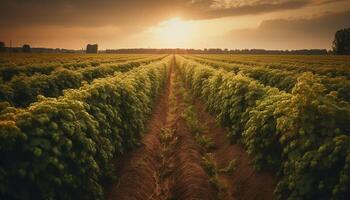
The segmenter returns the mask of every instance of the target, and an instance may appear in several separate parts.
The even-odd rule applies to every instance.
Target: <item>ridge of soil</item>
[[[275,199],[274,192],[276,181],[274,175],[268,172],[257,172],[250,163],[251,159],[248,154],[240,144],[231,144],[227,136],[227,130],[218,126],[216,122],[215,117],[211,116],[206,110],[206,106],[196,99],[194,101],[194,106],[197,111],[197,114],[199,122],[206,125],[206,130],[203,135],[211,137],[216,147],[211,152],[214,156],[216,162],[219,167],[223,168],[227,166],[231,160],[236,159],[237,163],[237,167],[235,168],[233,173],[222,173],[218,176],[224,183],[227,188],[227,191],[223,199],[260,200],[271,200]]]
[[[107,199],[129,200],[146,199],[156,199],[155,197],[160,195],[161,190],[159,187],[159,177],[158,170],[161,164],[161,158],[159,154],[161,147],[160,142],[158,139],[158,132],[165,124],[167,119],[168,103],[168,98],[170,90],[170,75],[167,81],[167,85],[164,91],[160,95],[154,109],[149,122],[146,128],[147,132],[141,140],[140,143],[141,145],[135,149],[123,155],[122,158],[117,160],[116,164],[116,168],[118,180],[111,186],[107,192]]]
[[[210,184],[209,180],[210,178],[204,170],[201,165],[202,158],[201,149],[198,145],[194,140],[188,128],[183,120],[179,120],[177,127],[177,135],[179,138],[179,144],[175,154],[177,160],[174,173],[175,180],[175,184],[173,188],[173,197],[180,200],[185,199],[196,199],[205,200],[216,199],[216,195],[214,190]]]

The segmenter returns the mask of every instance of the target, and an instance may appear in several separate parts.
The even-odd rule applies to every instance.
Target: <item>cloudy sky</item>
[[[35,47],[50,47],[79,49],[84,48],[87,43],[98,43],[101,49],[142,47],[143,48],[227,48],[231,49],[252,48],[279,49],[330,48],[335,31],[342,28],[350,27],[350,0],[90,0],[0,0],[0,40],[8,44],[11,39],[14,47],[27,43]]]

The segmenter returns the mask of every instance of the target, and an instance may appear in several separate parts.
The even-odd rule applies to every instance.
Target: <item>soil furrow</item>
[[[141,146],[131,152],[126,154],[118,163],[117,169],[119,178],[111,188],[107,199],[122,199],[143,200],[147,199],[158,200],[165,200],[170,199],[174,200],[199,199],[203,200],[215,199],[213,190],[210,185],[208,176],[201,166],[201,149],[193,138],[185,122],[181,119],[181,115],[184,109],[181,98],[175,95],[174,91],[178,88],[173,84],[175,77],[175,73],[170,68],[170,74],[166,91],[160,97],[150,121],[148,125],[148,130],[141,142]]]
[[[271,173],[265,172],[257,172],[250,163],[251,159],[242,146],[235,144],[231,144],[226,136],[228,131],[218,126],[213,116],[206,112],[205,107],[199,100],[195,100],[194,104],[198,114],[198,119],[201,124],[206,124],[206,130],[204,133],[206,136],[211,137],[215,145],[215,147],[212,152],[219,168],[225,168],[232,160],[236,161],[237,165],[231,173],[220,173],[219,177],[225,184],[227,191],[223,199],[261,200],[271,200],[275,199],[274,193],[275,181],[274,177]]]
[[[175,152],[176,158],[176,165],[174,174],[175,180],[175,184],[173,188],[174,199],[199,199],[204,200],[215,199],[214,191],[209,182],[209,177],[203,169],[201,165],[202,157],[200,148],[193,138],[188,128],[183,120],[179,120],[176,127],[176,133],[178,137],[179,142]]]
[[[167,119],[168,101],[168,97],[170,89],[170,84],[168,79],[168,84],[164,92],[158,97],[159,99],[155,107],[147,128],[147,132],[141,142],[140,147],[126,154],[116,162],[117,175],[118,179],[111,187],[108,194],[107,199],[124,200],[159,199],[160,193],[161,193],[159,169],[161,166],[161,157],[159,153],[161,149],[161,145],[158,136],[160,130],[166,123]]]

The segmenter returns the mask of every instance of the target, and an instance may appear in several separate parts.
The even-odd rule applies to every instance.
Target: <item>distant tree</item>
[[[6,50],[5,43],[4,42],[0,42],[0,52],[5,52]]]
[[[30,53],[31,52],[31,48],[30,45],[26,44],[22,46],[22,52],[26,53]]]
[[[335,37],[333,43],[333,50],[335,54],[342,55],[350,55],[350,28],[346,28],[348,29],[343,29],[339,30],[335,33]]]
[[[92,46],[92,44],[88,44],[86,49],[86,53],[97,53],[98,51],[98,45],[97,44],[93,44]]]

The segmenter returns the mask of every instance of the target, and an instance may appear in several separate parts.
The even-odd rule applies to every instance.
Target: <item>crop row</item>
[[[298,80],[298,77],[307,72],[303,72],[289,71],[281,69],[272,69],[267,67],[259,66],[253,66],[249,67],[244,65],[234,65],[227,63],[218,61],[214,61],[195,57],[187,57],[200,63],[212,66],[216,68],[221,68],[234,73],[241,73],[254,79],[258,81],[267,86],[275,87],[281,90],[291,93]],[[350,102],[350,81],[343,77],[330,77],[318,75],[313,75],[320,79],[322,84],[326,87],[327,92],[336,91],[338,96],[342,99],[346,101]]]
[[[255,66],[266,67],[272,69],[282,69],[294,72],[312,72],[312,73],[330,77],[334,77],[343,76],[350,80],[350,74],[349,65],[350,59],[346,56],[308,56],[296,55],[292,56],[282,55],[275,56],[269,55],[198,55],[195,57],[210,59],[210,60],[227,62],[227,63],[243,65],[250,66]]]
[[[38,95],[42,95],[46,97],[57,97],[62,95],[64,89],[75,88],[81,87],[85,81],[89,83],[97,78],[101,78],[112,75],[116,72],[125,72],[136,67],[164,58],[164,56],[157,56],[120,63],[112,64],[105,64],[98,67],[88,67],[77,70],[70,70],[66,69],[58,70],[48,75],[40,74],[31,76],[17,77],[8,82],[4,83],[0,85],[0,101],[7,102],[10,106],[21,107],[25,107],[36,101]]]
[[[85,85],[78,89],[71,89],[65,92],[64,96],[57,98],[43,98],[24,109],[8,107],[1,111],[0,120],[0,196],[5,199],[103,199],[103,181],[114,175],[112,160],[122,153],[138,144],[145,126],[145,122],[148,118],[155,98],[166,80],[171,57],[169,56],[163,60],[144,65],[125,73],[117,73],[111,77],[95,80],[89,85]]]
[[[101,56],[101,58],[97,58],[85,57],[81,56],[81,60],[67,59],[72,57],[71,56],[65,55],[53,55],[48,58],[44,59],[39,55],[33,55],[34,58],[38,56],[38,60],[29,59],[29,61],[22,63],[11,62],[11,63],[6,62],[0,63],[0,77],[1,82],[11,81],[12,78],[16,76],[31,76],[35,74],[44,74],[49,75],[57,70],[64,69],[76,70],[81,68],[90,67],[96,67],[106,63],[113,64],[119,62],[124,62],[133,60],[137,59],[146,58],[146,56],[131,56],[127,57],[123,56],[119,56],[111,57]],[[11,61],[18,60],[22,59],[21,55],[15,55]],[[55,56],[61,56],[55,60]]]
[[[304,73],[299,77],[291,93],[286,93],[275,88],[267,87],[250,78],[240,74],[229,73],[177,56],[176,60],[182,75],[194,94],[205,102],[209,111],[217,116],[217,120],[221,125],[229,128],[228,136],[232,142],[242,143],[252,157],[256,168],[276,171],[279,179],[275,192],[278,199],[346,199],[350,194],[350,104],[339,100],[335,92],[327,93],[320,79],[311,73]]]

